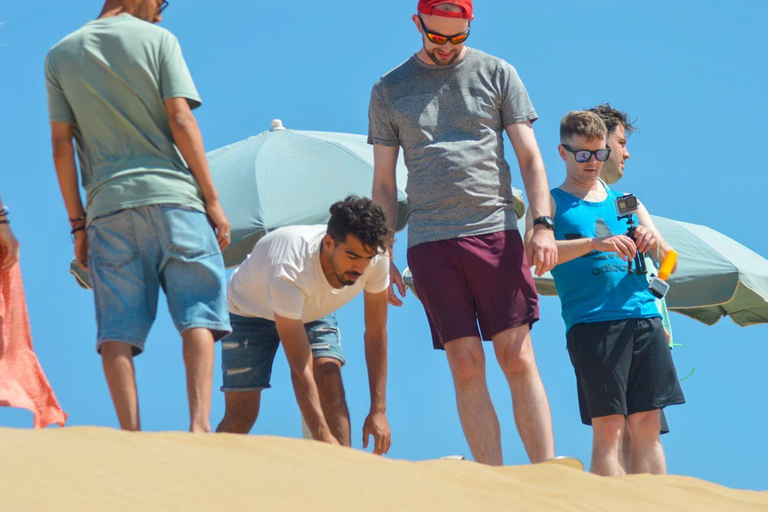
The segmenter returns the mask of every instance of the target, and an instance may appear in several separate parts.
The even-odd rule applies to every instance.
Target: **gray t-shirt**
[[[369,143],[387,146],[402,146],[408,173],[407,193],[408,197],[409,247],[426,242],[478,235],[517,228],[509,164],[505,161],[502,135],[505,128],[513,124],[536,120],[537,116],[526,90],[515,69],[505,61],[468,47],[464,58],[449,66],[429,66],[415,56],[382,77],[373,88],[369,110]]]
[[[129,15],[93,20],[54,46],[47,56],[45,68],[48,96],[50,121],[74,125],[77,150],[89,219],[126,208],[163,203],[179,204],[205,211],[200,188],[174,144],[164,100],[172,98],[186,98],[193,109],[200,105],[200,100],[176,38],[167,30]]]

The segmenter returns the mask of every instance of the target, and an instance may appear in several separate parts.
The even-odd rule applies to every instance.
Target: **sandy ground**
[[[465,461],[437,461],[413,462],[381,458],[356,450],[334,447],[311,441],[261,436],[201,435],[174,432],[158,433],[127,433],[106,428],[79,427],[62,429],[34,430],[0,429],[0,511],[17,510],[271,510],[554,510],[624,511],[639,510],[728,510],[733,511],[768,510],[768,492],[734,490],[690,477],[641,475],[618,478],[603,478],[563,466],[553,464],[492,468]]]

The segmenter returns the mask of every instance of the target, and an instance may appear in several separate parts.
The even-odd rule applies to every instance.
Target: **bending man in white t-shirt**
[[[228,288],[229,308],[233,331],[222,343],[222,358],[226,413],[216,432],[249,433],[258,415],[261,390],[270,387],[271,370],[278,345],[281,340],[290,366],[297,402],[314,439],[335,444],[350,445],[350,423],[340,371],[344,362],[334,312],[365,290],[365,348],[371,395],[371,408],[363,428],[363,444],[366,448],[371,434],[374,438],[374,453],[385,454],[390,447],[390,430],[385,413],[386,407],[387,338],[386,325],[389,277],[389,259],[384,250],[391,235],[383,210],[369,199],[350,196],[330,207],[331,219],[327,225],[285,227],[270,233],[258,242],[246,260],[233,274]]]

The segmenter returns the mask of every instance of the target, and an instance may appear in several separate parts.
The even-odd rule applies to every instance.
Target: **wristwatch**
[[[552,218],[548,216],[542,216],[537,218],[533,222],[533,226],[542,225],[550,230],[554,230],[554,222]]]

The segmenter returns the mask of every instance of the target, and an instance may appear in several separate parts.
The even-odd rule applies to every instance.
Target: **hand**
[[[626,235],[611,235],[613,236],[600,237],[592,239],[596,250],[603,252],[611,252],[615,253],[621,258],[628,261],[635,257],[637,248],[634,242]]]
[[[402,306],[402,301],[397,296],[393,287],[394,284],[402,297],[405,297],[406,292],[406,288],[404,284],[400,273],[394,262],[390,262],[390,281],[388,303],[397,307]]]
[[[320,431],[316,439],[316,440],[327,443],[332,445],[339,446],[341,445],[339,441],[333,435],[330,430],[326,427]]]
[[[658,239],[654,231],[643,226],[637,226],[635,229],[635,243],[640,253],[645,253],[654,249],[658,243]]]
[[[0,270],[5,271],[11,268],[19,261],[20,253],[20,245],[18,241],[15,237],[9,225],[10,224],[0,224]]]
[[[231,225],[224,212],[219,201],[211,201],[206,203],[206,208],[209,219],[216,232],[218,244],[222,251],[231,243]]]
[[[88,270],[87,266],[88,244],[87,233],[85,230],[81,230],[74,233],[75,239],[74,243],[75,257],[78,263],[83,270]]]
[[[558,253],[553,231],[543,226],[538,226],[534,228],[534,233],[526,249],[526,255],[529,268],[536,267],[535,276],[540,277],[556,266]]]
[[[370,436],[372,435],[374,439],[374,446],[373,453],[377,455],[382,455],[387,453],[391,445],[391,433],[387,418],[384,412],[376,412],[372,411],[366,419],[363,428],[363,449],[367,448]]]

